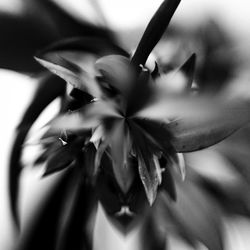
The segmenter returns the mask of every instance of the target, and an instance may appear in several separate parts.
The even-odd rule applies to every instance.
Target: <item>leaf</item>
[[[117,121],[113,128],[111,134],[106,136],[110,137],[110,141],[111,153],[113,169],[115,178],[121,189],[125,194],[127,193],[130,187],[133,180],[133,171],[129,163],[128,156],[129,158],[129,153],[131,150],[128,135],[125,126],[125,121],[123,120],[119,120],[121,121]]]
[[[56,249],[61,250],[69,250],[73,249],[78,250],[82,249],[91,250],[93,249],[93,242],[94,224],[95,218],[97,211],[97,199],[94,188],[86,182],[83,178],[79,181],[75,192],[75,196],[73,200],[72,204],[65,219],[65,222],[61,225]]]
[[[62,147],[51,155],[48,159],[48,161],[46,165],[46,169],[43,175],[43,177],[45,177],[64,169],[68,167],[72,164],[74,160],[74,156],[71,155],[69,149],[69,148],[67,145]]]
[[[139,127],[137,127],[135,123],[130,122],[129,125],[131,131],[132,145],[134,148],[138,162],[138,167],[141,180],[145,189],[146,194],[150,205],[152,205],[156,197],[157,193],[157,189],[160,182],[157,172],[157,166],[155,165],[154,156],[154,151],[151,151],[155,148],[154,147],[150,146],[150,141],[145,138]]]
[[[105,150],[106,150],[108,146],[107,142],[103,141],[105,142],[101,142],[97,149],[95,157],[94,166],[95,164],[94,174],[97,174],[98,171],[102,161],[102,157],[105,156]],[[107,157],[106,158],[107,160]]]
[[[75,161],[79,160],[79,154],[83,154],[82,150],[86,142],[86,138],[84,137],[76,137],[76,139],[64,145],[63,145],[54,152],[48,156],[47,164],[46,166],[46,170],[43,176],[44,177],[70,166]]]
[[[40,164],[44,162],[48,157],[50,155],[54,154],[58,149],[62,147],[63,144],[62,143],[60,139],[53,138],[55,139],[52,142],[48,143],[42,143],[45,148],[43,152],[38,156],[34,163],[34,165]]]
[[[100,97],[101,93],[96,81],[93,77],[77,65],[72,62],[69,61],[63,57],[56,54],[50,55],[52,54],[47,54],[46,57],[42,58],[36,57],[35,58],[40,64],[47,68],[53,73],[57,75],[69,83],[74,87],[86,92],[95,97]]]
[[[218,107],[215,111],[210,114],[199,119],[199,117],[190,119],[186,118],[171,122],[168,125],[170,131],[174,137],[172,143],[174,147],[177,152],[189,152],[199,150],[213,145],[223,140],[242,127],[247,124],[250,120],[247,104],[235,104],[229,103],[227,107]]]
[[[133,56],[131,60],[132,63],[137,67],[140,65],[144,65],[149,55],[153,49],[160,39],[164,32],[168,26],[171,19],[174,13],[180,2],[180,0],[165,0],[158,9],[150,21],[141,39]]]
[[[98,173],[97,181],[98,185],[97,186],[97,195],[107,214],[112,216],[116,213],[120,211],[122,204],[119,195],[120,194],[118,185],[115,181],[114,176],[110,175],[107,170],[106,167],[108,166],[103,166],[105,167],[101,168],[99,175]],[[106,158],[103,160],[107,163],[105,164],[109,164],[110,169],[112,167],[111,163],[112,164],[110,160],[106,161],[108,159]]]
[[[216,206],[212,199],[204,192],[199,189],[200,188],[189,181],[187,179],[184,183],[179,181],[176,186],[178,200],[175,202],[170,202],[165,198],[165,204],[167,209],[170,214],[170,217],[187,238],[202,242],[208,249],[215,250],[223,250],[222,233],[222,228],[220,216],[220,210]]]
[[[172,139],[172,135],[165,124],[155,121],[148,119],[142,119],[134,118],[133,121],[138,125],[148,134],[153,138],[155,144],[159,146],[159,149],[161,149],[165,156],[167,158],[171,157],[175,152],[171,144]]]
[[[0,45],[0,67],[29,73],[34,73],[41,72],[43,69],[33,59],[34,54],[39,50],[54,42],[68,37],[77,36],[85,36],[100,37],[109,41],[114,42],[115,38],[111,31],[106,28],[98,27],[85,21],[81,21],[76,17],[72,16],[66,11],[61,8],[60,5],[51,0],[37,0],[35,1],[29,0],[21,1],[22,12],[16,14],[0,12],[0,28],[1,32]]]
[[[56,180],[54,185],[48,194],[42,202],[34,215],[25,229],[25,233],[21,234],[21,236],[16,246],[18,250],[34,250],[55,249],[56,242],[58,238],[58,230],[60,229],[62,220],[66,214],[65,213],[65,209],[70,203],[72,197],[74,193],[76,187],[78,183],[78,179],[79,173],[76,168],[66,171],[58,176]]]
[[[46,56],[47,53],[57,53],[70,52],[75,53],[75,56],[83,54],[90,53],[95,55],[99,57],[106,56],[112,54],[119,55],[127,57],[129,57],[129,54],[124,50],[117,45],[111,40],[105,38],[88,36],[84,35],[86,36],[80,37],[73,37],[62,40],[53,44],[42,50],[37,54],[41,56],[41,57]]]
[[[94,183],[96,179],[95,172],[95,159],[97,151],[93,143],[89,143],[89,144],[85,146],[83,154],[83,162],[84,160],[83,167],[83,171],[85,177],[86,175],[87,180],[89,179],[91,183]]]
[[[222,95],[218,95],[213,98],[209,96],[195,97],[175,97],[165,96],[165,98],[159,94],[152,103],[133,115],[133,117],[146,118],[167,124],[167,128],[173,137],[172,144],[177,152],[189,152],[199,150],[213,145],[221,141],[245,125],[250,121],[249,110],[249,103],[245,100],[240,99],[236,100],[230,99]]]
[[[246,216],[250,217],[250,211],[249,207],[250,203],[249,186],[245,181],[239,181],[239,183],[232,185],[226,185],[206,178],[200,177],[199,181],[198,182],[203,189],[211,195],[225,212],[233,216],[237,215]]]
[[[18,200],[18,185],[20,173],[22,167],[20,162],[20,158],[22,153],[22,146],[29,131],[31,127],[35,121],[41,113],[52,101],[58,97],[63,95],[65,90],[65,83],[61,79],[51,75],[47,75],[47,77],[43,78],[39,84],[40,85],[36,91],[31,101],[29,106],[25,112],[19,125],[18,125],[13,145],[10,156],[9,173],[9,184],[10,205],[14,221],[18,227],[19,225],[19,221],[17,208]]]

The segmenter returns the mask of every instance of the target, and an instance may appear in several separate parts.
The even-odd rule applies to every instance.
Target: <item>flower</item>
[[[147,215],[143,222],[146,235],[151,232],[150,240],[157,242],[157,247],[164,248],[166,232],[180,231],[183,238],[194,246],[198,240],[211,249],[222,249],[219,210],[196,181],[200,179],[191,168],[187,168],[183,153],[196,151],[216,144],[249,122],[247,101],[234,99],[223,92],[215,95],[193,93],[193,83],[196,55],[192,55],[174,73],[162,72],[161,65],[156,64],[153,70],[146,63],[151,52],[160,39],[180,1],[176,0],[164,1],[150,22],[133,56],[130,55],[111,40],[103,37],[84,37],[72,38],[53,44],[36,55],[37,61],[68,83],[67,91],[60,114],[48,124],[48,130],[40,139],[45,149],[35,163],[46,162],[45,176],[66,168],[73,170],[65,172],[43,210],[37,230],[30,230],[31,234],[28,238],[34,244],[32,232],[43,242],[43,229],[52,222],[46,222],[44,218],[51,218],[56,222],[47,234],[55,241],[60,238],[56,248],[86,244],[91,244],[88,235],[92,228],[88,224],[96,210],[97,202],[100,201],[110,219],[124,230],[130,229],[131,221],[135,221],[140,215]],[[39,93],[44,93],[46,98],[39,110],[43,109],[50,101],[65,93],[61,90],[52,94],[49,87],[66,83],[53,77],[42,87],[43,92],[38,92],[34,99],[37,105]],[[187,171],[187,180],[183,182],[175,175],[175,168],[179,171],[183,181]],[[169,229],[169,223],[173,223],[174,228]],[[62,223],[57,223],[67,214]],[[25,130],[21,140],[27,135]],[[79,237],[84,227],[84,234]],[[38,243],[40,248],[47,248]],[[30,125],[24,128],[29,130]]]
[[[191,94],[195,60],[194,54],[180,68],[172,78],[168,75],[160,75],[156,68],[152,73],[145,65],[147,58],[165,30],[172,16],[180,1],[164,1],[150,22],[133,56],[129,58],[128,53],[114,44],[102,39],[84,38],[71,39],[57,43],[40,52],[36,57],[37,61],[73,86],[72,88],[87,94],[93,98],[89,103],[56,118],[49,124],[50,128],[45,137],[64,132],[71,133],[75,136],[88,133],[82,141],[81,150],[85,151],[92,142],[96,148],[95,156],[90,164],[96,175],[103,156],[105,153],[112,164],[114,177],[126,200],[130,188],[137,171],[143,184],[149,203],[152,205],[156,197],[157,191],[162,181],[162,172],[172,165],[178,166],[182,175],[186,175],[183,161],[180,161],[181,153],[193,151],[208,147],[219,142],[244,125],[249,121],[247,117],[248,107],[247,103],[229,99],[222,94],[214,97],[208,96],[195,96]],[[182,86],[177,93],[173,93],[171,89],[164,85],[164,81],[175,82]],[[70,153],[76,142],[66,141],[67,145],[62,145],[63,150],[67,148]],[[53,169],[46,169],[50,172],[62,168],[54,165]],[[136,161],[138,169],[133,166],[132,161]],[[64,153],[62,149],[57,152]]]

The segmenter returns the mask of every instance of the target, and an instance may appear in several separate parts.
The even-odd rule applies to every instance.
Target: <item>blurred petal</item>
[[[214,202],[206,193],[201,191],[198,187],[189,181],[186,180],[185,182],[178,181],[176,186],[178,198],[176,202],[169,202],[169,200],[164,197],[166,207],[169,213],[170,217],[181,231],[183,235],[190,239],[193,239],[193,241],[199,241],[212,250],[222,250],[223,248],[221,225],[220,211],[217,207]]]
[[[126,97],[127,97],[131,90],[132,86],[132,85],[136,84],[135,82],[135,78],[134,69],[131,67],[129,59],[126,57],[118,55],[110,55],[101,58],[96,62],[95,67],[101,74],[104,79],[104,81],[111,85],[113,88],[117,89],[120,93]]]
[[[73,112],[70,114],[68,114],[60,116],[54,119],[50,124],[50,129],[48,129],[52,132],[63,131],[67,130],[74,131],[88,130],[91,129],[99,124],[99,120],[95,117],[94,117],[91,119],[84,119],[81,114],[80,112]]]
[[[111,102],[101,101],[97,101],[91,103],[87,105],[83,108],[77,111],[72,112],[68,114],[60,116],[56,118],[50,122],[50,131],[54,132],[64,130],[78,131],[91,129],[95,128],[100,124],[102,119],[105,118],[121,118],[121,116],[114,107]]]
[[[111,153],[113,164],[113,169],[115,177],[120,187],[124,193],[128,193],[127,192],[130,187],[133,180],[133,172],[129,163],[128,162],[128,155],[131,149],[130,150],[131,145],[130,145],[127,132],[125,126],[125,120],[121,120],[116,122],[112,131],[107,137],[109,137],[111,149]]]

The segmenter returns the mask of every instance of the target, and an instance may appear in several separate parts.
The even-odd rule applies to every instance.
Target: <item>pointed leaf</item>
[[[246,125],[250,121],[249,110],[249,103],[245,100],[234,100],[221,95],[213,98],[208,96],[196,97],[178,97],[174,98],[169,96],[167,99],[159,96],[158,100],[149,105],[134,115],[134,117],[148,118],[153,120],[163,122],[167,124],[167,128],[173,136],[172,144],[177,152],[189,152],[208,147],[217,143],[224,139],[240,128]]]
[[[233,105],[229,103],[227,107],[218,107],[215,111],[210,114],[199,119],[199,117],[191,119],[186,118],[171,122],[168,125],[170,131],[174,137],[172,143],[175,148],[176,152],[189,152],[199,150],[213,145],[221,141],[245,125],[250,121],[249,111],[246,103]]]
[[[47,54],[46,56],[39,58],[41,57],[35,57],[36,60],[42,65],[47,68],[53,73],[57,75],[69,83],[75,88],[77,88],[86,92],[95,97],[99,97],[101,96],[101,92],[93,76],[92,76],[85,71],[77,65],[74,63],[69,61],[63,57],[56,54],[50,55],[52,54]]]
[[[157,166],[155,165],[154,156],[155,148],[150,145],[151,143],[150,142],[141,131],[140,127],[139,127],[134,123],[130,122],[129,126],[131,131],[132,145],[134,148],[138,161],[138,165],[140,177],[145,189],[146,194],[150,205],[152,205],[156,197],[158,185],[160,184],[160,180],[157,171]]]

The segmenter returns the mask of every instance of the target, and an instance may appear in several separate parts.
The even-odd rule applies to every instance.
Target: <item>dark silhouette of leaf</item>
[[[118,212],[119,212],[122,205],[122,203],[119,197],[119,193],[121,193],[121,192],[118,185],[115,181],[114,176],[109,173],[108,172],[107,168],[112,168],[112,164],[110,160],[108,160],[104,166],[103,166],[98,175],[97,180],[98,185],[97,186],[97,191],[98,197],[105,210],[107,214],[112,216],[113,215]],[[105,162],[107,159],[105,154],[103,159],[102,162]],[[112,173],[112,170],[108,170],[111,171]]]
[[[89,143],[84,149],[84,160],[83,158],[84,163],[84,167],[83,171],[86,179],[92,183],[95,183],[96,178],[95,167],[95,159],[97,151],[93,143]]]
[[[65,88],[65,83],[60,79],[52,75],[48,75],[47,77],[43,78],[28,108],[24,114],[22,119],[16,130],[16,133],[12,149],[10,156],[9,175],[9,184],[10,204],[13,217],[18,227],[19,223],[18,214],[17,208],[18,196],[18,185],[20,172],[22,167],[20,162],[20,158],[22,153],[22,146],[29,131],[32,125],[41,113],[47,106],[51,102],[58,97],[64,94]]]
[[[74,38],[63,40],[51,45],[47,48],[39,52],[35,58],[41,64],[45,67],[65,80],[70,83],[75,87],[87,92],[91,95],[95,97],[100,97],[100,90],[95,79],[95,74],[93,77],[93,72],[95,72],[94,62],[99,57],[111,54],[119,54],[127,57],[127,54],[124,50],[120,48],[111,41],[102,38],[84,37],[77,37],[79,38]],[[91,60],[90,57],[90,52],[91,54]]]
[[[62,147],[62,141],[60,139],[56,138],[54,138],[54,141],[50,143],[44,143],[43,145],[45,149],[44,150],[36,159],[34,162],[34,165],[41,164],[44,162],[45,162],[49,155],[53,155],[58,149]]]
[[[46,249],[49,250],[55,250],[56,245],[58,237],[58,233],[61,226],[62,219],[64,218],[67,208],[70,204],[71,199],[74,194],[79,181],[78,177],[79,173],[76,168],[63,172],[56,181],[54,186],[47,196],[27,227],[21,237],[17,245],[17,250],[35,250],[33,249],[42,250]]]
[[[85,249],[88,250],[92,250],[93,248],[92,242],[93,238],[93,233],[94,227],[93,222],[89,223],[95,216],[97,211],[97,199],[94,188],[90,184],[88,180],[82,176],[78,184],[73,202],[68,215],[61,227],[60,231],[61,231],[56,249],[59,250],[72,250],[70,249],[79,250]]]
[[[84,21],[80,21],[66,13],[64,10],[51,0],[38,0],[34,1],[23,1],[23,5],[24,11],[17,15],[13,14],[3,13],[0,14],[0,28],[1,32],[0,47],[0,59],[0,67],[29,73],[40,72],[42,68],[33,58],[34,54],[39,50],[58,40],[69,37],[76,36],[84,36],[101,37],[111,41],[115,40],[113,34],[107,29],[99,27]]]
[[[127,52],[120,47],[114,42],[104,37],[95,37],[84,35],[86,36],[80,36],[76,37],[76,36],[58,41],[50,45],[43,49],[38,52],[37,57],[41,58],[48,53],[56,53],[68,51],[69,52],[88,53],[92,53],[99,56],[106,56],[110,54],[122,55],[123,56],[128,57],[129,55]]]
[[[137,67],[140,65],[144,65],[149,55],[162,36],[164,32],[168,26],[171,19],[174,13],[180,2],[180,0],[165,0],[158,9],[157,11],[152,18],[147,27],[141,39],[133,56],[131,60],[132,63]]]

